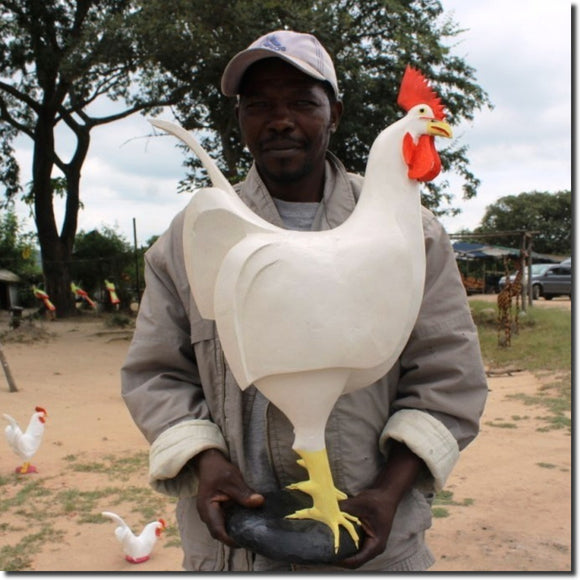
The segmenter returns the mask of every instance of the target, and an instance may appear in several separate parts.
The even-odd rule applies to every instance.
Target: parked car
[[[559,264],[533,264],[531,267],[532,273],[532,295],[535,300],[541,297],[547,300],[551,300],[554,296],[568,295],[571,299],[572,287],[571,260],[569,259]],[[505,275],[499,281],[498,286],[500,291],[505,287],[506,281]],[[527,269],[522,278],[527,285]],[[510,280],[513,281],[515,277],[515,273],[510,275]]]

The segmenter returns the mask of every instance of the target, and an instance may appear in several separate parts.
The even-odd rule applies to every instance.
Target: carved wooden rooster
[[[117,526],[115,529],[115,536],[122,546],[127,561],[133,564],[142,563],[150,559],[151,553],[158,539],[167,526],[165,521],[161,518],[147,524],[139,535],[134,534],[130,527],[126,523],[119,515],[113,512],[104,511],[100,513],[115,522]]]
[[[347,497],[334,486],[324,440],[326,421],[336,401],[343,394],[367,386],[384,375],[397,360],[414,326],[422,300],[425,272],[425,255],[418,181],[430,180],[439,173],[441,164],[433,143],[433,136],[451,137],[451,129],[443,120],[443,106],[421,73],[407,67],[397,101],[408,114],[382,132],[375,141],[369,155],[362,192],[353,214],[338,228],[320,232],[300,232],[283,230],[258,217],[243,203],[203,149],[182,128],[157,120],[153,124],[179,137],[195,151],[207,169],[214,187],[197,190],[187,208],[183,234],[186,270],[201,316],[215,320],[225,356],[241,389],[253,384],[287,416],[294,428],[295,438],[293,446],[310,479],[289,486],[313,496],[313,507],[291,514],[291,518],[312,518],[326,523],[331,529],[338,550],[340,524],[358,541],[352,516],[340,511],[338,500]]]
[[[37,468],[30,463],[31,458],[36,454],[41,445],[44,433],[46,420],[48,415],[44,408],[37,406],[29,421],[26,431],[23,432],[16,420],[8,414],[4,414],[4,418],[10,423],[5,429],[5,437],[11,449],[24,463],[15,469],[16,473],[22,474],[37,473]]]

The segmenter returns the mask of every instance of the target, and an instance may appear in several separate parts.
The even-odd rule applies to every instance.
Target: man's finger
[[[361,548],[357,553],[350,557],[346,558],[338,563],[338,565],[346,568],[353,569],[357,568],[366,562],[378,555],[381,551],[377,549],[377,542],[372,539],[366,539]]]
[[[222,501],[216,500],[214,499],[207,503],[207,509],[205,514],[206,518],[205,522],[212,537],[232,547],[236,547],[237,545],[231,537],[227,534],[224,515],[222,508]]]
[[[264,502],[264,496],[254,491],[247,487],[233,487],[229,492],[230,499],[239,504],[245,507],[254,508],[261,506]]]

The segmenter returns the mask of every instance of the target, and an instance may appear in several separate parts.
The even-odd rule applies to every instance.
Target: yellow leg
[[[359,536],[352,522],[360,524],[358,518],[340,510],[338,500],[346,499],[346,495],[334,486],[326,449],[316,451],[296,450],[301,459],[297,462],[308,470],[309,480],[288,485],[288,489],[299,490],[313,497],[313,506],[296,512],[286,517],[293,519],[313,519],[324,523],[330,527],[333,534],[335,553],[339,550],[339,525],[345,527],[358,549]]]
[[[25,462],[21,467],[20,469],[20,473],[25,474],[28,472],[30,465],[30,463],[29,462]]]

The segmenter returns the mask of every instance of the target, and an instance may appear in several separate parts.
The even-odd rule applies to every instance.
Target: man
[[[282,414],[252,387],[242,392],[236,384],[225,361],[213,322],[201,318],[191,294],[184,268],[182,241],[183,211],[146,255],[146,288],[129,354],[122,370],[123,395],[135,421],[151,444],[150,465],[151,484],[158,490],[179,497],[177,514],[187,570],[273,571],[294,569],[323,571],[350,568],[381,571],[414,571],[427,569],[434,560],[424,541],[425,530],[431,525],[430,504],[436,489],[441,489],[461,450],[476,436],[487,390],[477,337],[448,238],[432,214],[423,209],[427,267],[423,302],[415,328],[397,364],[377,383],[339,399],[329,419],[326,432],[330,461],[337,486],[350,496],[340,507],[361,520],[366,533],[358,553],[334,566],[297,566],[273,561],[238,547],[227,534],[222,506],[230,500],[250,508],[263,504],[263,494],[302,478],[292,446],[292,427]],[[288,229],[323,230],[339,226],[354,210],[363,178],[349,173],[327,148],[341,118],[342,108],[332,59],[314,36],[279,30],[262,37],[231,59],[222,76],[222,93],[238,97],[235,109],[243,139],[255,162],[238,191],[242,200],[264,219]]]

